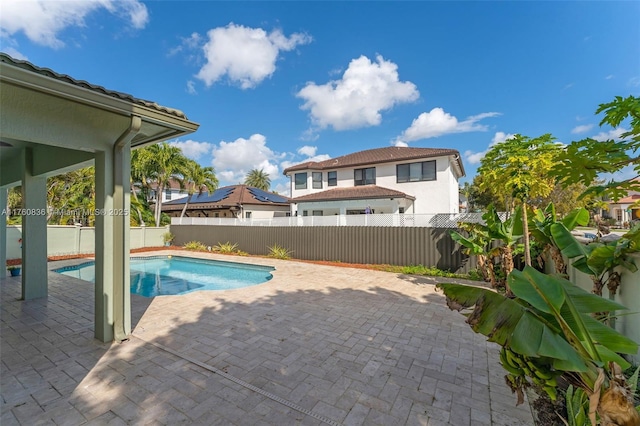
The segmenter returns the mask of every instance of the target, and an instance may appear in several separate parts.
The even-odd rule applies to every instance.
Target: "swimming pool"
[[[132,257],[130,261],[131,285],[131,293],[147,297],[153,297],[163,295],[178,295],[203,290],[219,290],[240,288],[264,283],[272,278],[273,267],[232,262],[189,258],[177,256]],[[95,282],[95,262],[91,261],[78,265],[56,269],[54,272],[91,282]]]

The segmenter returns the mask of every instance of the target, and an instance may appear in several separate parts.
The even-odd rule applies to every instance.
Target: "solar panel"
[[[215,203],[227,198],[234,190],[234,187],[224,187],[217,190],[210,194],[205,192],[192,199],[191,203]]]
[[[248,187],[248,189],[255,199],[262,202],[284,203],[288,203],[288,199],[279,195],[273,193],[267,192],[257,188],[253,187]]]

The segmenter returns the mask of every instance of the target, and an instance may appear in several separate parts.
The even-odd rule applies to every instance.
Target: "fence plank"
[[[240,250],[256,255],[268,255],[268,247],[277,244],[291,250],[293,258],[308,260],[323,260],[367,264],[422,265],[460,273],[468,272],[476,267],[475,259],[462,254],[461,249],[450,237],[450,229],[441,228],[407,227],[317,226],[297,227],[245,226],[177,225],[171,225],[171,231],[175,236],[174,244],[183,245],[190,241],[198,241],[208,246],[226,242],[237,243]]]

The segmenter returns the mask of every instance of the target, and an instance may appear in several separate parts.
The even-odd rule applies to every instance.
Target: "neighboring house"
[[[291,188],[292,215],[315,216],[362,214],[369,213],[382,214],[412,213],[418,214],[459,213],[459,191],[458,180],[466,174],[458,151],[453,149],[420,148],[408,147],[385,147],[358,152],[320,162],[307,162],[287,168],[283,173],[290,178]]]
[[[190,200],[184,217],[201,217],[263,219],[290,216],[290,202],[288,198],[280,195],[244,185],[233,185],[220,188],[212,193],[204,192],[200,195],[195,193]],[[162,204],[162,211],[172,217],[179,217],[189,197],[184,195],[179,199],[175,199]]]
[[[165,203],[169,201],[179,199],[185,197],[188,193],[185,182],[185,188],[181,188],[180,182],[174,179],[171,179],[168,186],[166,186],[162,193],[162,203]],[[147,201],[154,204],[157,197],[157,183],[153,182],[149,184],[150,188]]]
[[[629,191],[625,197],[616,202],[610,201],[608,215],[617,221],[618,225],[624,226],[629,224],[632,221],[640,221],[640,192],[636,191]],[[640,177],[634,179],[635,181],[640,182]]]

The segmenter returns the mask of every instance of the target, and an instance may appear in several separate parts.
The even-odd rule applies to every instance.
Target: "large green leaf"
[[[562,219],[562,222],[568,230],[573,230],[577,225],[586,226],[589,222],[590,216],[588,211],[584,208],[578,208],[571,211],[567,216]]]
[[[451,310],[460,310],[475,307],[467,316],[467,321],[473,330],[488,337],[492,341],[502,345],[506,344],[515,326],[524,312],[518,303],[488,289],[456,284],[437,284],[442,289],[447,297],[447,303]]]
[[[552,324],[547,323],[541,315],[531,306],[516,299],[511,299],[485,288],[473,287],[457,284],[441,284],[437,286],[446,294],[448,306],[452,309],[459,310],[467,308],[473,308],[467,316],[467,321],[475,332],[485,335],[492,341],[504,346],[511,347],[515,352],[534,357],[543,356],[561,360],[565,370],[583,372],[589,369],[579,354],[564,338],[557,328]]]
[[[571,259],[588,255],[585,245],[576,240],[576,239],[570,232],[564,224],[560,223],[555,223],[551,225],[551,233],[559,249],[561,250],[562,254]]]
[[[450,235],[452,239],[461,245],[469,249],[469,254],[481,254],[485,253],[485,247],[472,240],[467,238],[455,231],[451,231]]]
[[[626,307],[614,301],[586,291],[579,287],[565,280],[560,280],[563,286],[565,291],[569,296],[580,313],[589,313],[609,311],[622,310],[627,309]]]
[[[523,272],[516,271],[516,278],[508,280],[510,288],[515,295],[533,306],[540,311],[547,313],[559,312],[565,300],[565,294],[564,289],[560,282],[562,279],[557,277],[538,273],[534,275],[533,271],[538,272],[534,269],[525,269]]]

